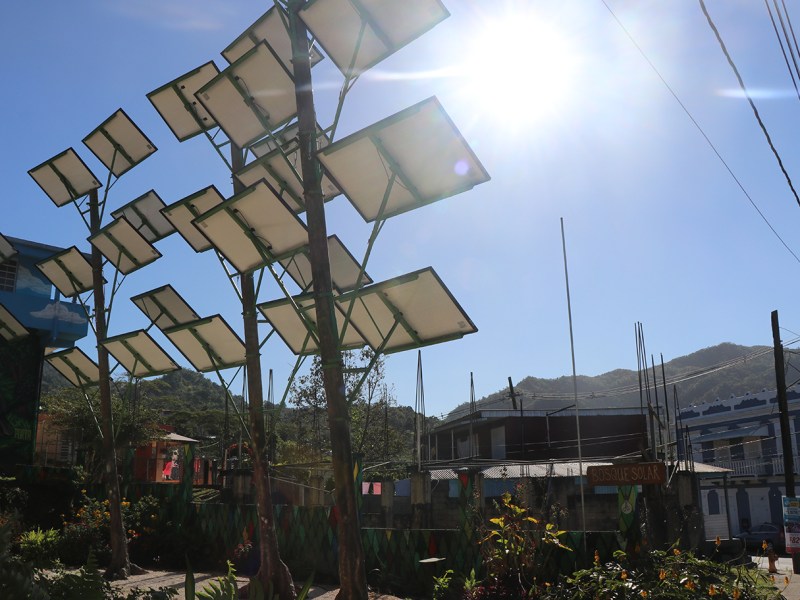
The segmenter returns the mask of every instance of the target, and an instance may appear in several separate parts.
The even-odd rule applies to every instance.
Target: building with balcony
[[[36,242],[1,236],[3,250],[0,254],[0,472],[11,469],[17,464],[30,464],[33,456],[42,370],[46,348],[70,348],[88,333],[87,315],[80,304],[64,300],[35,264],[64,250]]]
[[[782,523],[782,497],[785,493],[784,461],[776,390],[756,392],[681,409],[680,415],[685,434],[680,442],[684,449],[692,454],[695,461],[727,469],[727,474],[701,479],[700,492],[707,535],[734,535],[762,523]],[[800,386],[791,386],[787,392],[794,472],[798,474],[798,436],[800,432]]]

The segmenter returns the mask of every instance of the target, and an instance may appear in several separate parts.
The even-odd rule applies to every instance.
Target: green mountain
[[[638,407],[649,398],[653,402],[664,403],[665,397],[669,399],[669,407],[674,408],[675,399],[681,408],[726,397],[743,395],[748,392],[776,389],[773,351],[769,346],[742,346],[730,343],[722,343],[664,363],[663,373],[667,376],[665,387],[661,364],[648,365],[647,372],[642,371],[640,392],[640,373],[632,370],[618,369],[596,376],[577,376],[576,385],[582,408]],[[527,410],[554,410],[572,405],[574,401],[573,382],[571,375],[552,379],[527,377],[514,384],[516,398]],[[514,408],[507,387],[477,401],[478,408],[488,409]],[[800,370],[792,364],[793,355],[787,352],[786,380],[789,386],[800,377]],[[469,412],[469,403],[464,403],[450,413],[449,418],[455,418]],[[800,360],[794,359],[795,363],[800,367]]]

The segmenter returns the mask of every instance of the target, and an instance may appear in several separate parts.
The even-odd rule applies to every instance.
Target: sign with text
[[[783,497],[783,511],[785,535],[785,540],[786,552],[791,553],[800,552],[800,500],[796,497]]]
[[[664,484],[666,480],[666,469],[664,463],[656,462],[649,463],[635,463],[612,465],[591,466],[587,467],[587,474],[589,485],[593,486],[614,485],[631,485]]]

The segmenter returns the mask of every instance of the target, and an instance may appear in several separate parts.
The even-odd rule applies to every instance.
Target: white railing
[[[710,463],[715,466],[732,470],[731,476],[751,476],[780,475],[784,475],[784,463],[782,454],[777,456],[769,458],[734,460],[716,460]],[[800,474],[800,456],[793,456],[795,474]]]

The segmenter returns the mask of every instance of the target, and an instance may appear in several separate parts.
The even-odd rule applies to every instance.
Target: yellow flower
[[[768,544],[766,540],[763,540],[761,546],[763,551],[766,551],[768,547]]]
[[[595,564],[599,564],[600,560],[599,552],[596,550],[595,549],[594,556],[594,560]]]
[[[741,593],[739,589],[740,588],[734,588],[733,593],[733,600],[739,600]]]
[[[673,554],[676,556],[680,555],[681,553],[679,549],[675,548],[673,551]]]
[[[715,544],[718,548],[721,544],[721,540],[719,535],[718,535],[715,540]]]
[[[691,590],[693,591],[695,588],[696,587],[694,582],[691,580],[687,580],[684,586],[686,589]]]
[[[643,590],[640,592],[640,596],[643,598],[647,598],[648,594],[647,591]]]
[[[666,571],[663,569],[661,569],[659,573],[659,579],[663,581],[666,577]]]
[[[708,592],[710,596],[713,596],[717,594],[717,591],[714,585],[712,584],[711,584]]]
[[[628,576],[626,569],[621,572],[621,578],[622,580],[626,580]]]

